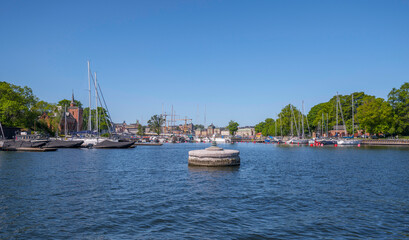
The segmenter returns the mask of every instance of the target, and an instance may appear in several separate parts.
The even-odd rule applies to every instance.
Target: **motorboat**
[[[308,144],[309,142],[309,140],[307,139],[302,139],[294,138],[289,140],[285,143],[290,144]]]
[[[212,142],[214,141],[218,144],[231,143],[231,139],[227,138],[218,138],[214,137],[212,140]]]
[[[340,140],[337,140],[337,144],[340,145],[358,145],[362,142],[360,140],[344,139]]]

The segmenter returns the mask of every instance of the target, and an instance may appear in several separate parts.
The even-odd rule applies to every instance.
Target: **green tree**
[[[150,129],[159,135],[160,135],[162,128],[161,128],[164,122],[164,118],[160,115],[153,115],[149,121],[148,120],[148,125]]]
[[[279,114],[279,118],[277,121],[277,133],[281,132],[281,128],[283,136],[287,135],[291,135],[291,133],[294,135],[301,134],[302,132],[302,122],[301,124],[302,115],[300,111],[294,106],[290,104],[289,104],[283,108]],[[305,123],[303,128],[307,129],[307,127]],[[304,117],[304,122],[305,120],[305,115]]]
[[[57,104],[57,105],[63,107],[63,109],[66,105],[67,109],[69,106],[70,108],[71,100],[64,99],[60,101]],[[82,103],[79,101],[74,99],[74,102],[75,106],[82,108]]]
[[[329,130],[333,129],[336,124],[336,112],[337,96],[335,95],[327,102],[321,103],[316,105],[311,108],[307,116],[310,129],[313,131],[317,131],[317,127],[321,127],[324,121],[324,127],[326,127],[327,121],[327,115],[328,117],[328,128]],[[360,124],[357,118],[356,119],[357,108],[363,104],[364,98],[372,96],[367,95],[363,92],[355,92],[352,94],[346,95],[338,95],[339,100],[341,105],[341,108],[338,107],[338,125],[342,125],[345,124],[349,133],[352,133],[352,95],[354,99],[354,125]],[[342,107],[342,113],[344,117],[345,123],[342,122],[341,111]],[[358,130],[355,127],[354,130]]]
[[[261,122],[256,125],[255,126],[255,132],[258,133],[262,133],[263,130],[265,125],[265,122]]]
[[[200,129],[204,129],[204,125],[199,124],[195,124],[194,126],[194,130]]]
[[[261,122],[255,126],[255,131],[258,133],[262,133],[263,136],[275,136],[275,125],[276,121],[275,120],[271,118],[267,118],[264,122]]]
[[[138,128],[137,133],[137,135],[143,136],[145,133],[145,127],[140,124],[138,124],[137,130]]]
[[[39,116],[37,111],[31,111],[38,101],[38,98],[35,96],[30,88],[26,86],[22,87],[5,82],[0,82],[0,120],[3,125],[13,127],[29,128],[33,128],[35,123]]]
[[[388,133],[390,129],[392,121],[392,107],[385,101],[381,98],[370,97],[366,97],[363,102],[364,103],[357,108],[358,112],[357,117],[360,121],[361,125],[367,132],[372,134],[375,133]]]
[[[58,109],[58,107],[54,104],[43,101],[40,101],[36,103],[32,109],[33,112],[35,112],[35,115],[39,116],[36,122],[35,123],[35,130],[46,134],[53,135],[58,131],[61,113]]]
[[[109,120],[107,111],[103,108],[102,107],[98,107],[98,116],[99,126],[99,130],[108,130],[111,125],[111,123]],[[84,109],[83,110],[83,130],[88,130],[89,113],[89,109],[88,107]],[[96,125],[95,121],[96,117],[96,111],[95,109],[91,109],[91,127],[92,129],[96,129]]]
[[[409,135],[409,83],[405,82],[399,89],[393,88],[388,95],[388,101],[392,108],[393,114],[392,127],[389,131],[393,134],[398,134]]]
[[[228,129],[231,136],[234,136],[238,129],[239,124],[236,122],[232,120],[231,120],[228,125],[227,128]]]

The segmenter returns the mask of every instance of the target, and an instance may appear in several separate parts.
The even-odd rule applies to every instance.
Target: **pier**
[[[236,138],[232,138],[231,141],[233,143],[238,143],[242,142],[247,143],[263,143],[265,142],[264,139],[246,139]]]
[[[364,145],[402,145],[409,146],[409,140],[405,139],[372,139],[368,140],[362,140],[361,144]]]

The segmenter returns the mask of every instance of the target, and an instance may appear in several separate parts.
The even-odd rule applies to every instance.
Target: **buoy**
[[[337,144],[333,145],[336,147],[337,147]]]
[[[325,146],[323,145],[325,144],[321,144],[321,147]]]
[[[310,144],[311,147],[313,147],[313,144]]]
[[[358,148],[359,147],[362,145],[358,144]]]

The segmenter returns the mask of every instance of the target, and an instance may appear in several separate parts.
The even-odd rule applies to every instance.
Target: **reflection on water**
[[[190,172],[199,172],[203,173],[210,172],[221,172],[222,175],[223,173],[224,172],[235,172],[239,171],[240,167],[241,166],[234,166],[216,167],[196,166],[195,166],[189,165],[188,168]]]
[[[0,238],[45,239],[63,238],[154,239],[207,238],[211,239],[256,238],[304,239],[309,238],[404,238],[408,236],[409,208],[409,161],[407,155],[409,148],[395,147],[364,147],[358,148],[312,147],[266,144],[240,143],[222,147],[240,150],[241,165],[232,167],[206,167],[188,166],[188,151],[206,148],[210,144],[166,144],[160,147],[139,147],[127,150],[63,149],[48,153],[22,153],[0,152]]]

